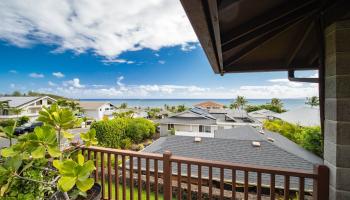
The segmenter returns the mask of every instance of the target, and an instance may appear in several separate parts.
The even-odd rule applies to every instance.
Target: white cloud
[[[301,82],[296,82],[290,81],[286,78],[283,78],[279,79],[271,79],[267,81],[269,82],[282,84],[280,83],[285,84],[286,84],[290,86],[291,87],[299,87],[303,86],[303,83]]]
[[[15,74],[19,73],[15,70],[10,70],[9,73]]]
[[[44,78],[44,75],[40,73],[31,73],[28,75],[32,78]]]
[[[11,83],[10,85],[10,89],[11,87],[12,89],[16,87],[17,86],[13,83]]]
[[[58,85],[52,82],[52,81],[48,81],[48,85],[51,86],[55,86]]]
[[[304,98],[310,96],[318,95],[318,85],[310,83],[298,83],[298,85],[292,84],[288,81],[283,80],[277,81],[267,81],[273,83],[272,85],[268,84],[256,85],[244,85],[237,88],[228,88],[223,86],[210,88],[193,85],[158,84],[152,84],[130,85],[124,83],[125,77],[123,76],[116,77],[116,83],[109,85],[81,85],[78,78],[68,81],[64,81],[63,86],[57,86],[54,88],[41,88],[40,91],[45,92],[51,92],[73,98],[233,98],[239,95],[252,99],[263,98],[269,99],[274,97],[279,98]]]
[[[197,43],[197,39],[182,7],[180,1],[158,0],[102,0],[90,1],[78,0],[74,1],[68,0],[51,0],[53,1],[39,0],[26,1],[18,0],[0,1],[0,18],[2,19],[0,29],[0,39],[21,47],[26,47],[40,43],[49,44],[58,46],[53,52],[62,52],[68,50],[78,53],[82,53],[91,50],[96,54],[109,58],[115,58],[123,52],[140,50],[144,48],[148,48],[154,50],[158,50],[163,47],[167,47],[181,45],[182,49],[186,51],[196,47],[192,43]]]
[[[53,72],[52,75],[58,78],[62,78],[66,76],[61,72]]]
[[[119,59],[107,58],[109,59],[104,59],[102,62],[106,63],[104,64],[117,63],[121,63],[132,64],[135,62],[133,61],[123,59]]]
[[[163,60],[159,60],[158,63],[163,64],[165,64],[165,61]]]
[[[70,88],[70,89],[79,88],[85,88],[85,85],[80,84],[80,80],[79,78],[75,78],[73,79],[68,81],[64,81],[63,84],[64,86]]]

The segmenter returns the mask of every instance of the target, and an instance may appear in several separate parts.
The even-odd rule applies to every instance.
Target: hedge
[[[105,147],[118,148],[124,148],[126,149],[131,148],[132,143],[139,143],[148,138],[150,138],[154,135],[155,131],[155,127],[154,123],[146,119],[142,118],[117,118],[110,120],[106,120],[95,122],[90,126],[96,130],[96,137],[100,145]]]

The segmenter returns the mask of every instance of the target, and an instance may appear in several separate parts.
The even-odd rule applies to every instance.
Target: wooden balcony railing
[[[297,198],[301,200],[305,199],[324,200],[328,199],[329,191],[329,171],[327,167],[322,165],[316,166],[313,172],[307,171],[231,163],[197,159],[175,156],[171,155],[171,152],[164,152],[164,154],[159,154],[121,150],[97,147],[83,147],[82,150],[87,159],[91,159],[95,161],[96,169],[94,176],[96,181],[100,183],[102,187],[103,199],[120,199],[124,200],[143,199],[163,199],[167,200],[174,199],[275,199],[293,199]]]

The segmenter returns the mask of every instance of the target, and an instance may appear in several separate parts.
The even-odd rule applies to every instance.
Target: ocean
[[[183,104],[188,107],[190,107],[198,103],[205,101],[214,101],[222,104],[227,105],[231,104],[233,100],[231,99],[81,99],[81,101],[107,101],[117,106],[123,103],[128,103],[126,104],[130,107],[140,107],[144,108],[149,107],[162,107],[166,104],[170,106],[175,106]],[[289,110],[298,107],[304,106],[305,104],[305,99],[281,99],[283,103],[285,109]],[[248,104],[254,105],[263,104],[267,103],[271,101],[270,99],[246,99],[248,100]]]

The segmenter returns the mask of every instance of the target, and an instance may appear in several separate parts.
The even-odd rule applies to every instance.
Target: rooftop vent
[[[201,142],[201,137],[195,137],[194,140],[194,142],[199,143],[197,142]]]
[[[260,142],[254,141],[253,140],[252,145],[255,147],[260,147],[261,146]]]
[[[275,140],[275,139],[268,137],[267,140],[271,142],[274,142]]]

